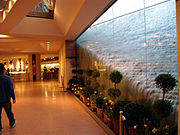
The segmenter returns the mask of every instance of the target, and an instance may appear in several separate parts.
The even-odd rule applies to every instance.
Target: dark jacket
[[[14,90],[13,83],[10,77],[4,74],[5,73],[0,73],[0,102],[9,102],[11,97],[14,101],[15,99],[15,95]]]

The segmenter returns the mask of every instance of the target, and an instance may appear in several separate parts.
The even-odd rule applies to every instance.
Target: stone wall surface
[[[108,15],[113,15],[111,20],[106,20],[111,17],[106,17],[103,23],[102,19],[103,17],[98,20],[85,32],[78,38],[77,43],[80,47],[85,48],[89,54],[96,57],[97,60],[101,62],[105,66],[118,70],[123,73],[124,76],[135,83],[139,87],[145,88],[147,92],[148,91],[153,91],[154,93],[153,97],[157,97],[162,96],[162,92],[156,88],[154,80],[159,74],[164,73],[171,73],[177,80],[178,78],[177,53],[176,28],[176,6],[174,0],[169,0],[163,1],[163,0],[154,1],[146,0],[146,8],[141,8],[135,11],[127,13],[123,15],[113,17],[114,12],[117,12],[118,10],[109,9]],[[176,105],[178,102],[178,86],[173,91],[168,93],[166,96],[167,99],[171,99]],[[79,65],[81,68],[82,63],[79,61]],[[115,2],[114,7],[117,6]],[[137,0],[142,2],[142,0]]]

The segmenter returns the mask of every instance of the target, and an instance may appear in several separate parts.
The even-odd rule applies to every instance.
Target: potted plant
[[[156,85],[157,87],[163,90],[163,96],[162,100],[164,100],[165,94],[167,92],[173,90],[173,89],[176,85],[176,80],[172,75],[168,73],[169,74],[162,74],[158,75],[155,79]]]
[[[106,97],[104,97],[103,111],[104,113],[103,112],[104,116],[104,120],[103,118],[105,124],[109,127],[112,128],[112,105]]]
[[[131,102],[129,101],[119,101],[118,99],[117,103],[116,101],[112,108],[112,114],[113,120],[114,130],[116,134],[119,134],[119,114],[120,116],[119,112],[121,111],[124,111],[124,106],[128,104],[129,103]]]
[[[96,100],[97,114],[97,116],[101,119],[102,119],[103,113],[103,108],[104,100],[104,96],[101,95],[97,97]]]
[[[163,118],[165,118],[170,115],[170,114],[173,110],[172,103],[170,101],[166,100],[159,100],[155,101],[155,103],[153,104],[153,108],[156,114],[160,121],[160,129],[162,129],[162,122]]]
[[[92,74],[93,70],[89,69],[87,71],[86,69],[86,74],[89,78]]]
[[[80,75],[84,74],[83,73],[83,70],[81,69],[80,69],[76,72]]]
[[[130,103],[128,104],[124,107],[124,113],[123,113],[126,118],[126,121],[128,128],[129,135],[143,135],[143,131],[140,130],[143,129],[144,125],[144,120],[146,116],[146,111],[144,105],[143,105],[139,103]]]
[[[97,78],[100,77],[100,72],[98,70],[94,70],[92,73],[92,77],[94,78],[95,82]]]
[[[92,86],[86,86],[81,90],[81,94],[83,95],[83,101],[85,105],[89,105],[89,101],[90,97],[94,92],[91,87]]]
[[[108,94],[111,99],[111,100],[115,101],[115,99],[119,97],[121,95],[121,91],[118,89],[113,88],[109,88],[108,90]]]
[[[114,84],[114,88],[116,89],[118,83],[120,83],[121,79],[122,81],[123,76],[119,71],[115,70],[113,72],[112,71],[110,75],[110,79]]]
[[[91,103],[91,110],[94,111],[96,110],[96,106],[94,101],[96,101],[93,99],[96,99],[96,94],[97,96],[98,89],[100,86],[101,85],[97,82],[93,82],[92,81],[91,86],[94,92],[91,96],[91,100],[92,98]]]
[[[119,97],[121,95],[121,91],[118,89],[117,88],[117,84],[121,82],[119,81],[121,81],[123,76],[122,75],[120,72],[115,70],[116,71],[111,72],[110,76],[109,76],[111,81],[114,83],[114,88],[109,88],[108,90],[108,94],[111,99],[111,100],[115,101],[115,99]]]

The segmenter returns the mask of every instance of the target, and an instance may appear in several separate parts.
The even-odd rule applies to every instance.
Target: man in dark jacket
[[[12,129],[15,125],[15,122],[14,115],[11,109],[11,97],[13,100],[13,104],[16,103],[15,95],[14,90],[13,83],[10,77],[4,74],[4,70],[5,70],[4,66],[1,62],[0,64],[0,131],[1,133],[2,126],[1,122],[1,118],[2,108],[4,108],[9,120],[9,124]]]

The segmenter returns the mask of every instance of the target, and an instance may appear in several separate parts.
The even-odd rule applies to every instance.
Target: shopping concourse
[[[5,111],[2,112],[2,135],[107,135],[129,135],[162,134],[175,135],[180,134],[180,120],[178,117],[180,106],[179,106],[180,70],[180,63],[179,59],[180,55],[179,39],[180,35],[180,0],[0,0],[0,61],[5,69],[4,73],[12,79],[16,96],[16,101],[12,91],[7,94],[2,94],[4,89],[3,85],[7,84],[1,83],[0,95],[13,96],[13,102],[18,101],[12,107],[16,122],[15,128],[10,128]],[[10,125],[14,126],[14,118],[9,108],[10,104],[9,102],[1,101],[1,105],[4,105],[9,113]]]
[[[3,110],[2,121],[3,128],[2,131],[2,135],[107,135],[81,106],[72,95],[68,92],[63,92],[62,89],[57,86],[57,82],[51,81],[47,82],[21,82],[15,83],[15,90],[17,103],[13,105],[13,111],[15,115],[16,121],[16,125],[13,129],[9,127],[7,118]]]

